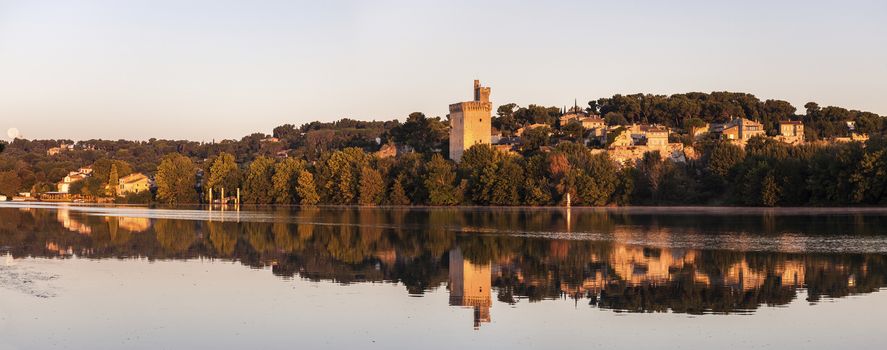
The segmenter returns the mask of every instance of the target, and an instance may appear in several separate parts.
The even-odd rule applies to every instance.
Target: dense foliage
[[[76,144],[69,140],[13,140],[0,155],[0,192],[9,196],[21,191],[51,192],[59,180],[79,167],[92,166],[95,175],[72,186],[73,193],[99,197],[114,194],[111,185],[129,173],[142,172],[156,179],[155,199],[162,202],[194,203],[206,200],[209,188],[217,199],[224,188],[228,198],[241,188],[243,203],[259,204],[426,205],[563,205],[568,194],[574,206],[708,204],[777,206],[788,205],[884,205],[885,154],[883,136],[887,124],[876,114],[808,103],[801,115],[787,101],[762,100],[745,93],[716,92],[663,95],[618,95],[589,102],[585,111],[602,115],[610,124],[659,123],[681,132],[689,127],[740,117],[761,121],[770,135],[776,134],[779,120],[803,120],[808,140],[823,140],[856,132],[868,134],[872,139],[866,143],[814,143],[794,147],[765,138],[752,140],[745,150],[727,143],[683,141],[699,155],[679,164],[650,153],[634,166],[626,167],[612,161],[596,142],[585,143],[586,132],[578,122],[560,126],[558,119],[566,109],[533,105],[504,104],[497,109],[492,124],[506,136],[521,128],[536,124],[522,133],[517,153],[502,153],[489,146],[476,146],[466,151],[459,165],[445,158],[448,147],[447,121],[412,112],[404,122],[342,120],[330,123],[314,122],[297,127],[289,124],[274,128],[273,135],[253,134],[239,139],[208,143],[169,140],[127,141],[90,140],[77,142],[75,148],[49,156],[46,151],[61,144]],[[389,143],[397,146],[397,157],[380,157],[374,153]]]

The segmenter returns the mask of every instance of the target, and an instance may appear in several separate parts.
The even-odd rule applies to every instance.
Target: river
[[[782,208],[368,208],[338,207],[223,210],[202,208],[159,209],[0,202],[0,349],[310,348],[425,349],[480,348],[633,348],[655,346],[670,348],[877,348],[887,340],[882,329],[887,320],[887,294],[880,292],[887,282],[887,209]]]

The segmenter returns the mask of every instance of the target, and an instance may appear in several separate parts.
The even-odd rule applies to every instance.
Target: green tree
[[[431,118],[427,118],[423,113],[415,112],[410,114],[404,124],[391,129],[390,134],[392,138],[396,143],[409,146],[421,153],[426,153],[438,149],[442,149],[447,139],[448,135],[447,126],[441,121],[439,117]]]
[[[213,191],[219,192],[224,188],[228,194],[233,193],[240,187],[241,176],[240,171],[233,154],[225,152],[221,152],[213,162],[209,170],[209,178],[207,182],[207,187],[213,189]]]
[[[21,180],[18,175],[15,171],[4,171],[0,173],[0,194],[10,197],[17,195],[18,192],[21,187]]]
[[[583,180],[577,192],[582,202],[588,205],[601,206],[608,204],[613,197],[619,184],[618,175],[618,167],[616,163],[610,159],[607,154],[603,153],[590,156],[584,173]]]
[[[577,141],[583,139],[585,133],[585,129],[579,121],[573,120],[566,125],[562,127],[562,133],[567,137],[574,141]]]
[[[312,173],[306,170],[301,170],[298,177],[296,191],[300,200],[299,204],[304,205],[313,205],[319,203],[319,196],[317,193],[314,178]]]
[[[502,131],[504,135],[509,136],[513,135],[513,133],[519,126],[514,115],[517,105],[513,103],[498,106],[497,112],[497,116],[492,118],[492,125]]]
[[[708,156],[706,169],[711,173],[723,179],[726,179],[735,166],[742,162],[745,157],[745,153],[742,148],[727,141],[722,141],[714,144]]]
[[[198,197],[196,189],[196,180],[197,168],[191,160],[191,159],[178,153],[171,153],[165,156],[158,167],[155,179],[157,187],[157,196],[159,201],[171,204],[177,204],[198,203]]]
[[[405,180],[403,175],[398,175],[393,181],[389,195],[389,203],[393,205],[410,205],[411,202],[405,191],[403,184]]]
[[[117,164],[112,164],[110,171],[108,183],[108,192],[112,197],[116,197],[119,184],[119,177],[117,168]]]
[[[549,145],[551,129],[545,125],[540,127],[536,127],[524,130],[521,136],[521,140],[522,148],[525,153],[539,150],[541,147]]]
[[[378,171],[369,166],[365,166],[361,168],[359,195],[359,204],[369,206],[381,204],[384,197],[384,193],[385,185],[381,175]]]
[[[305,169],[305,165],[304,161],[291,158],[286,158],[274,165],[274,174],[272,177],[273,192],[275,197],[275,203],[280,204],[295,204],[299,202],[299,197],[297,191],[297,183],[299,174]]]
[[[273,159],[261,156],[250,163],[244,184],[244,200],[246,203],[259,204],[269,204],[273,202],[275,195],[272,178],[274,174],[275,163]]]
[[[527,158],[526,161],[524,181],[522,193],[524,195],[522,204],[535,206],[542,205],[546,205],[551,203],[551,190],[550,177],[547,171],[548,162],[545,154],[539,154]]]
[[[490,204],[497,205],[521,205],[521,195],[520,190],[524,181],[524,169],[517,160],[512,157],[504,157],[497,167],[497,176],[490,192]]]
[[[457,204],[456,191],[455,186],[456,174],[450,161],[446,160],[440,154],[435,153],[426,165],[426,173],[424,181],[426,189],[429,195],[429,204],[434,205],[452,205]]]
[[[324,192],[322,196],[325,201],[334,204],[356,204],[359,196],[360,176],[361,169],[369,164],[370,156],[363,150],[359,148],[350,147],[342,150],[339,150],[325,156],[325,159],[321,160],[318,170],[319,183]]]
[[[486,204],[490,203],[493,189],[497,176],[497,170],[502,154],[490,145],[482,144],[477,144],[472,146],[464,153],[459,166],[461,177],[467,180],[467,189],[469,198],[475,203],[480,204]]]

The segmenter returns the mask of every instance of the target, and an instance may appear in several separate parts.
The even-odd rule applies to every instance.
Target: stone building
[[[492,105],[489,99],[490,93],[490,88],[481,86],[479,80],[474,80],[474,100],[465,102],[456,103],[449,106],[450,134],[450,158],[455,161],[460,161],[464,151],[476,144],[491,144],[491,127]]]
[[[733,118],[729,123],[718,125],[712,125],[712,133],[717,134],[724,139],[732,141],[742,146],[746,144],[749,139],[756,136],[766,136],[765,129],[761,123],[744,118]]]
[[[800,144],[804,144],[804,126],[802,122],[798,121],[779,121],[779,130],[780,134],[777,136],[777,140],[794,145]]]
[[[150,190],[151,182],[147,176],[141,173],[133,173],[119,179],[119,183],[117,191],[117,196],[124,196],[128,194],[144,192]]]

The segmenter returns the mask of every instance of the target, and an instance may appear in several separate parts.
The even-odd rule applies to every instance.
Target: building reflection
[[[474,309],[474,328],[478,329],[482,323],[487,323],[491,322],[490,310],[492,302],[491,293],[492,268],[490,263],[482,264],[473,263],[463,256],[461,249],[457,247],[449,251],[449,281],[448,286],[450,294],[449,302],[451,306],[469,307]]]
[[[72,217],[70,210],[64,208],[60,208],[57,212],[57,219],[64,227],[73,232],[76,232],[85,235],[89,235],[93,232],[91,227]]]
[[[145,257],[149,259],[186,259],[205,257],[235,261],[254,268],[270,267],[273,274],[287,279],[296,276],[312,281],[334,281],[338,283],[393,282],[403,285],[407,293],[417,295],[448,286],[449,305],[472,309],[475,328],[491,321],[492,297],[503,303],[534,302],[563,298],[586,299],[591,306],[619,311],[709,313],[749,312],[763,305],[786,305],[803,293],[811,301],[879,291],[887,280],[887,255],[874,253],[806,252],[797,248],[810,243],[808,233],[789,235],[710,234],[706,235],[675,229],[670,217],[659,217],[642,226],[606,224],[595,230],[606,232],[605,239],[581,239],[583,233],[592,231],[587,215],[571,215],[573,234],[556,238],[484,233],[483,227],[506,228],[522,223],[535,232],[547,229],[563,230],[562,223],[548,224],[534,210],[515,217],[490,216],[484,211],[337,211],[330,209],[297,212],[298,222],[211,221],[103,216],[60,208],[56,211],[40,210],[0,210],[0,247],[15,257],[25,256],[63,258],[74,256],[92,258]],[[713,249],[681,248],[682,242],[692,239],[708,241]],[[762,237],[766,239],[776,251],[757,250]],[[879,236],[865,236],[879,244]],[[459,231],[464,227],[476,228],[469,232]]]

